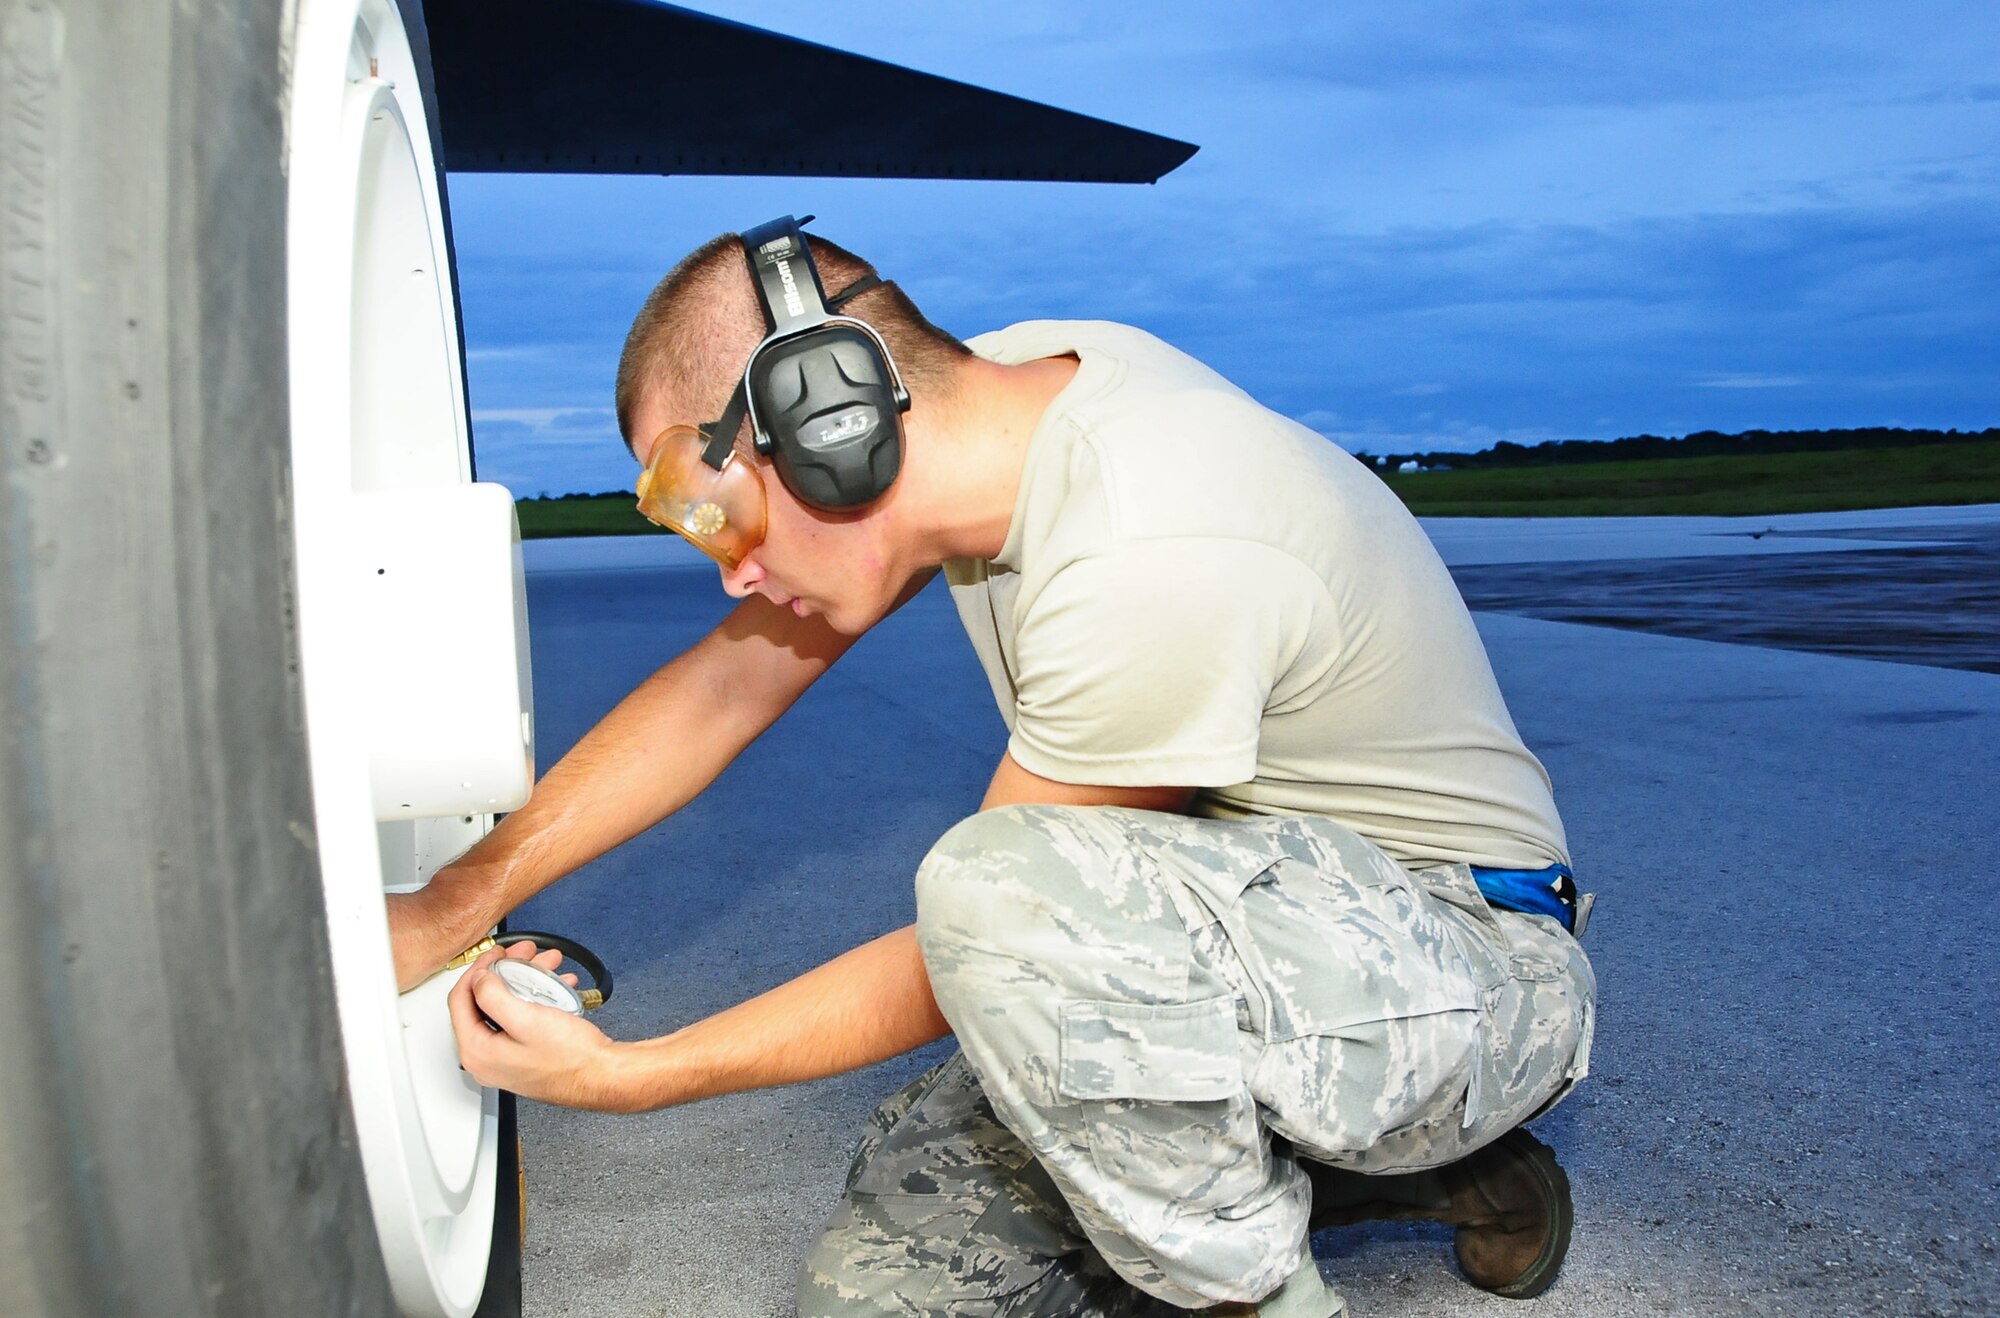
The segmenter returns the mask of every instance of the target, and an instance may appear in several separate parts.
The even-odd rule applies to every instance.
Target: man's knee
[[[917,934],[935,989],[943,1000],[970,959],[1004,958],[1031,961],[1046,953],[1046,893],[1072,884],[1078,867],[1053,839],[1061,828],[1050,807],[1006,807],[973,815],[946,831],[928,854],[916,874]]]
[[[961,820],[942,835],[927,854],[917,873],[920,899],[926,886],[953,888],[959,878],[970,877],[1015,881],[1028,880],[1045,871],[1063,850],[1075,851],[1072,839],[1079,823],[1077,808],[1045,805],[1012,805],[978,812]],[[1076,856],[1068,858],[1073,868]]]
[[[1167,882],[1163,881],[1133,813],[1103,807],[1009,806],[967,818],[944,835],[921,866],[916,881],[918,939],[939,1003],[956,1025],[955,1006],[990,1013],[1020,1002],[1053,1019],[1056,1004],[1067,998],[1120,997],[1139,1003],[1178,1002],[1187,992],[1188,934]]]

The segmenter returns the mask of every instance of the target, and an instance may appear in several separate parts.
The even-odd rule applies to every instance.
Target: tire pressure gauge
[[[492,969],[517,998],[577,1015],[596,1008],[611,997],[613,986],[611,974],[599,957],[576,941],[560,935],[530,930],[513,930],[484,939],[447,963],[447,970],[468,964],[495,945],[505,947],[521,942],[533,942],[539,950],[555,949],[580,966],[592,982],[592,987],[574,990],[555,974],[525,961],[505,958],[493,962]]]
[[[528,1002],[554,1008],[581,1017],[585,1009],[581,996],[554,973],[521,960],[501,959],[491,967],[514,996]]]

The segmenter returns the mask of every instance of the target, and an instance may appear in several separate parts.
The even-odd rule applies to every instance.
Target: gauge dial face
[[[553,973],[522,960],[504,958],[495,962],[492,968],[517,998],[580,1016],[584,1009],[579,995]]]

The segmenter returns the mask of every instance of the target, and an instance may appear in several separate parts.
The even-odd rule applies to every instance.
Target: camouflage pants
[[[1275,818],[1229,822],[1108,808],[1013,807],[968,818],[943,837],[917,874],[918,933],[935,994],[964,1051],[879,1110],[856,1158],[845,1198],[805,1266],[801,1318],[894,1314],[1125,1318],[1214,1305],[1318,1290],[1301,1266],[1310,1198],[1298,1154],[1366,1174],[1405,1171],[1452,1162],[1552,1105],[1586,1072],[1596,985],[1582,949],[1551,919],[1489,910],[1462,865],[1409,872],[1359,836],[1323,818]],[[1330,1292],[1317,1313],[1341,1312]]]

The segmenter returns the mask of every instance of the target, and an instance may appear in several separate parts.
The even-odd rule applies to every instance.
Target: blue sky
[[[699,241],[788,212],[819,214],[815,228],[872,258],[945,327],[963,335],[1033,316],[1108,318],[1136,323],[1203,358],[1267,403],[1353,450],[1480,449],[1496,441],[1878,424],[1982,429],[2000,418],[2000,5],[1970,2],[1399,3],[958,3],[695,2],[708,12],[1200,143],[1200,154],[1156,186],[846,180],[453,176],[451,186],[480,473],[525,495],[627,487],[633,474],[609,411],[611,375],[628,321],[658,276]]]

